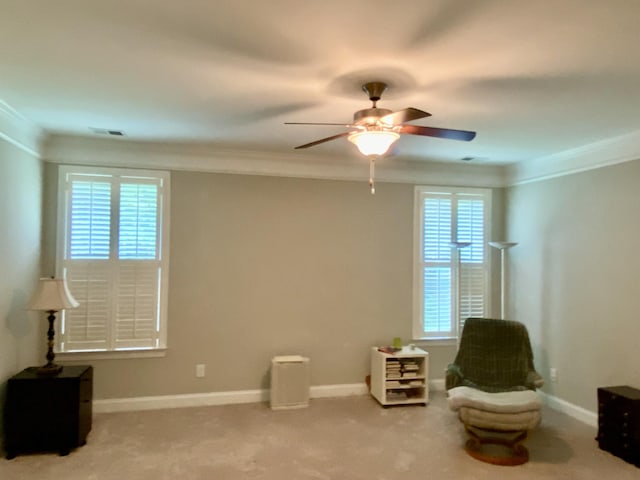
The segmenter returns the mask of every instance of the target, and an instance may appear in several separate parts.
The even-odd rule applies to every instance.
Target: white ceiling
[[[413,105],[434,115],[416,124],[478,131],[472,143],[404,135],[396,144],[395,157],[458,161],[463,157],[474,157],[476,163],[507,163],[545,156],[640,129],[640,1],[632,0],[437,0],[216,1],[212,0],[55,0],[0,0],[0,99],[45,130],[55,133],[93,135],[91,128],[122,130],[129,139],[205,142],[219,148],[291,153],[294,146],[344,131],[338,126],[285,126],[282,122],[350,122],[353,112],[371,105],[359,86],[366,81],[383,80],[391,85],[377,106],[396,110]],[[343,138],[302,152],[340,156],[356,156],[355,148]]]

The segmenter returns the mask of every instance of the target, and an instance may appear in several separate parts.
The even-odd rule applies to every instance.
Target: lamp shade
[[[76,308],[79,304],[72,296],[68,289],[65,278],[41,278],[37,288],[33,296],[27,305],[27,309],[31,310],[58,311],[70,308]]]
[[[356,145],[360,152],[364,155],[381,155],[385,154],[393,143],[399,138],[399,134],[393,131],[377,130],[366,130],[350,134],[348,140]]]
[[[502,250],[510,248],[515,246],[519,244],[517,242],[499,241],[491,241],[493,242],[488,242],[490,246]]]

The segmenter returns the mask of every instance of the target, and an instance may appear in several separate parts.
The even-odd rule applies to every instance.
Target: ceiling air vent
[[[116,130],[100,128],[95,128],[91,127],[90,129],[93,133],[101,135],[118,136],[124,136],[124,132],[120,130]]]

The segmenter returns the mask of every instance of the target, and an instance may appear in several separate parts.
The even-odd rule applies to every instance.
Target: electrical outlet
[[[205,377],[205,364],[196,364],[196,368],[195,373],[196,377],[200,378]]]
[[[550,378],[551,382],[556,383],[558,380],[558,373],[557,369],[552,367],[551,369],[550,367]]]

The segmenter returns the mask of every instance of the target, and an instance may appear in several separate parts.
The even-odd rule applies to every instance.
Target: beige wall
[[[0,252],[1,256],[0,295],[0,411],[4,402],[4,392],[8,378],[27,366],[45,362],[45,335],[41,317],[37,312],[26,312],[25,307],[40,274],[41,216],[42,192],[41,194],[42,176],[40,160],[7,142],[0,139],[0,228]]]
[[[596,387],[623,384],[640,387],[640,369],[638,359],[640,324],[640,256],[638,252],[640,233],[640,160],[615,166],[509,188],[507,196],[507,221],[509,238],[521,243],[510,252],[511,280],[511,315],[529,325],[539,370],[547,380],[544,390],[564,400],[592,411],[596,411]],[[549,382],[549,367],[558,368],[558,382]]]
[[[369,348],[373,345],[390,343],[395,335],[411,342],[413,211],[413,185],[379,183],[375,197],[369,194],[366,182],[318,180],[206,173],[171,172],[171,250],[169,312],[169,348],[166,358],[94,361],[96,398],[114,398],[267,388],[270,359],[275,355],[299,353],[311,357],[312,385],[363,383],[369,369]],[[432,375],[439,379],[456,352],[453,347],[434,347],[430,349]],[[54,201],[50,188],[56,182],[56,166],[47,166],[47,197]],[[49,231],[45,265],[51,265],[53,233]],[[195,378],[195,364],[206,364],[206,378]],[[498,191],[495,207],[502,207],[502,194]]]
[[[90,362],[96,367],[96,398],[105,398],[266,388],[270,356],[296,352],[312,357],[312,384],[360,383],[368,372],[368,346],[388,342],[395,336],[410,339],[413,185],[380,183],[375,197],[368,194],[366,182],[314,180],[224,174],[173,172],[172,181],[171,271],[169,349],[166,358]],[[627,384],[640,386],[640,372],[636,360],[639,301],[640,259],[635,250],[640,228],[637,218],[640,207],[640,160],[615,166],[510,188],[507,192],[495,189],[492,238],[520,242],[509,254],[509,315],[529,325],[539,370],[547,379],[550,366],[559,369],[559,382],[545,385],[546,392],[595,412],[595,389],[600,385]],[[0,284],[0,396],[7,378],[29,364],[39,364],[44,351],[44,325],[37,313],[23,310],[39,274],[52,274],[54,263],[56,166],[47,164],[45,175],[44,259],[39,267],[42,190],[41,161],[8,143],[0,140],[0,219],[5,227],[0,234],[3,272]],[[429,347],[432,378],[442,378],[442,371],[455,353],[453,347]],[[499,313],[499,256],[494,254],[494,314]],[[208,376],[201,380],[194,377],[194,364],[206,363]],[[504,207],[507,211],[506,236],[501,216]]]

